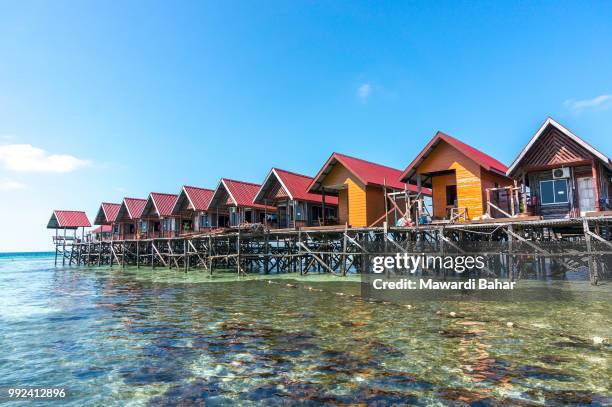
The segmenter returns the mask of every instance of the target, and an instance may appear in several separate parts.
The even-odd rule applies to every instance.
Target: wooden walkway
[[[505,276],[511,279],[520,277],[521,270],[528,264],[527,269],[543,273],[550,268],[551,261],[564,272],[573,272],[588,269],[591,281],[596,283],[608,274],[612,250],[612,214],[570,219],[540,220],[516,218],[512,220],[447,224],[433,224],[405,227],[346,228],[341,226],[317,228],[264,230],[258,229],[229,230],[183,237],[93,242],[56,241],[56,264],[59,257],[64,265],[126,267],[161,267],[187,270],[201,270],[211,273],[220,269],[231,269],[240,274],[298,272],[302,274],[325,272],[340,276],[355,272],[368,272],[372,257],[397,253],[419,255],[425,253],[455,255],[486,255],[488,263],[487,267],[494,270],[505,270]]]

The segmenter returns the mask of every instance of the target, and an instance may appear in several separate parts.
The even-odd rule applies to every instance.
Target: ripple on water
[[[612,309],[610,302],[591,303],[588,308],[577,302],[547,304],[419,304],[410,309],[374,300],[367,302],[357,296],[360,284],[307,280],[308,290],[300,280],[269,285],[264,281],[233,281],[225,276],[209,284],[202,274],[163,270],[70,270],[50,270],[39,273],[35,291],[24,284],[18,290],[20,297],[9,300],[0,279],[0,304],[11,303],[19,310],[32,310],[32,316],[22,315],[17,319],[0,319],[0,349],[8,349],[0,361],[1,384],[67,384],[71,388],[97,389],[77,401],[81,404],[120,405],[241,405],[353,405],[359,402],[380,406],[399,404],[502,405],[610,405],[609,375],[612,353],[608,344],[595,346],[590,339],[594,336],[612,337],[608,322]],[[9,280],[15,285],[27,280],[17,269]],[[510,314],[514,323],[512,330],[505,325]],[[450,311],[464,318],[448,318]],[[326,276],[310,276],[326,281]]]

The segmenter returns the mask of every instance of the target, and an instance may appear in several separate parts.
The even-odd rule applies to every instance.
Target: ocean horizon
[[[10,258],[11,257],[40,257],[53,256],[55,252],[53,251],[30,251],[16,252],[12,251],[14,252],[0,252],[0,257],[6,258],[6,257]]]

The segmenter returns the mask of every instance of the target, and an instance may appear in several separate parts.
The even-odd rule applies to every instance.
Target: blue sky
[[[53,208],[85,209],[92,220],[101,201],[119,202],[123,196],[146,197],[150,191],[178,192],[183,183],[212,188],[222,176],[260,183],[272,166],[313,175],[333,150],[404,169],[437,130],[443,130],[508,164],[549,114],[608,155],[612,154],[612,3],[608,2],[258,2],[53,2],[1,1],[0,5],[0,223],[5,232],[0,235],[0,251],[49,249],[51,241],[44,228]]]

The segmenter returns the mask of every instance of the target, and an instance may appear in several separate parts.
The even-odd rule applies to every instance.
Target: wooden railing
[[[464,207],[452,207],[454,208],[449,208],[448,213],[448,220],[452,223],[459,221],[465,222],[469,220],[468,215],[468,208]]]

